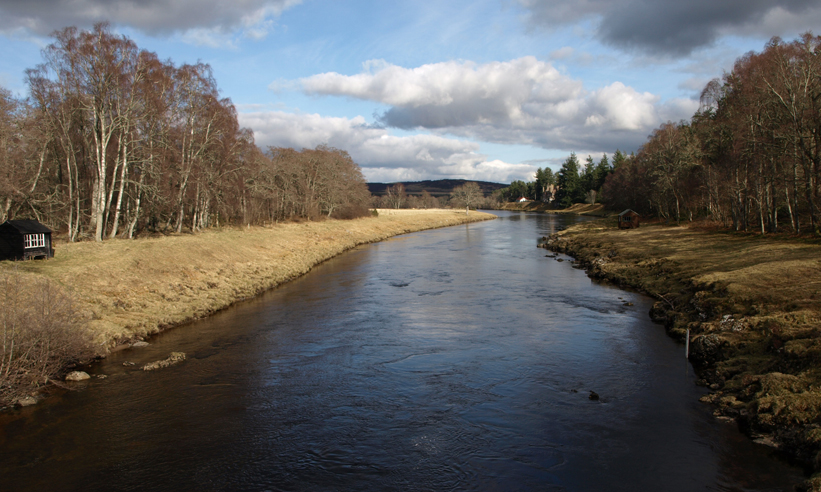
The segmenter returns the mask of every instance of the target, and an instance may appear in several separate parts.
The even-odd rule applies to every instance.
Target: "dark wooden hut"
[[[619,214],[618,219],[618,225],[619,229],[630,229],[639,227],[639,223],[640,215],[631,209],[627,209]]]
[[[52,230],[35,220],[10,220],[0,225],[0,260],[20,260],[36,258],[50,258],[54,256],[54,250],[52,246]]]

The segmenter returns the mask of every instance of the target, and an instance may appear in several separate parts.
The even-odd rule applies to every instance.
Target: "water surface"
[[[789,490],[803,475],[738,433],[734,426],[716,421],[705,404],[680,346],[647,318],[651,301],[643,296],[594,283],[568,261],[557,262],[535,247],[537,238],[578,219],[558,216],[498,212],[498,220],[412,234],[357,249],[325,263],[303,278],[209,318],[156,336],[150,347],[118,352],[91,371],[109,376],[0,418],[0,490],[511,490],[602,491]],[[171,351],[187,352],[187,362],[154,373],[123,366],[126,361],[141,364],[167,357]]]

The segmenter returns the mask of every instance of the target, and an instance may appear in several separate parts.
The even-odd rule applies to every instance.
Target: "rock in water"
[[[80,381],[90,379],[90,376],[86,372],[80,371],[73,371],[65,376],[65,381]]]
[[[22,407],[25,407],[34,405],[38,402],[37,401],[34,397],[28,396],[26,397],[20,398],[20,399],[16,401],[16,404]]]
[[[137,348],[149,346],[149,343],[144,341],[138,341],[131,344],[132,349],[133,348]]]
[[[164,368],[175,364],[186,359],[185,353],[179,352],[172,352],[169,357],[163,360],[153,362],[145,365],[142,369],[145,371],[149,371]]]
[[[589,399],[594,401],[598,401],[600,397],[599,396],[596,392],[592,391],[590,391]]]

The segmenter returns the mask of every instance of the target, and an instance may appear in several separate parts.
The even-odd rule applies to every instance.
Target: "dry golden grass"
[[[739,301],[760,304],[764,312],[793,311],[798,307],[811,313],[821,314],[821,244],[815,240],[740,234],[687,227],[665,227],[657,225],[644,226],[631,230],[619,230],[609,225],[598,224],[587,229],[587,240],[611,245],[619,251],[620,263],[652,260],[666,262],[665,269],[678,278],[698,285],[724,288]]]
[[[603,204],[585,204],[577,203],[568,208],[558,210],[553,208],[548,204],[540,202],[531,201],[521,203],[517,202],[505,203],[502,207],[503,210],[514,211],[539,212],[566,214],[571,214],[595,216],[604,216],[613,215],[612,211],[605,210]]]
[[[329,220],[318,222],[288,223],[265,227],[211,230],[200,233],[133,240],[111,240],[100,243],[88,242],[57,244],[55,258],[45,261],[1,262],[0,270],[15,269],[53,279],[74,293],[80,312],[87,318],[101,352],[118,342],[155,333],[166,327],[202,317],[308,272],[312,267],[357,245],[378,241],[403,233],[495,218],[489,214],[448,210],[381,212],[378,218],[365,218],[348,221]]]

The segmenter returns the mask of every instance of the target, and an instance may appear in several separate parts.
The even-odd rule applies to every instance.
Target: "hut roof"
[[[36,220],[9,220],[3,225],[7,224],[11,226],[21,233],[24,234],[47,233],[52,233],[53,231]]]
[[[629,214],[641,215],[631,209],[627,209],[625,210],[619,214],[619,216],[623,216]]]

